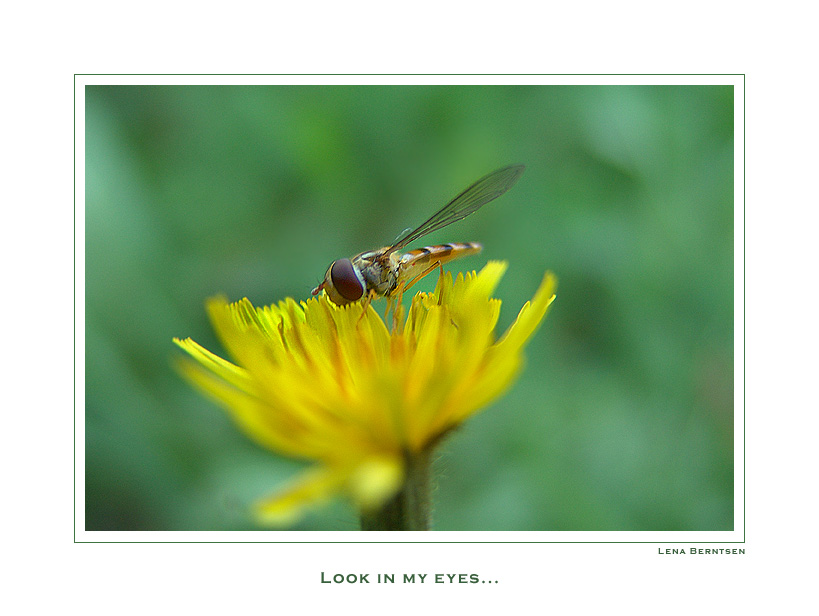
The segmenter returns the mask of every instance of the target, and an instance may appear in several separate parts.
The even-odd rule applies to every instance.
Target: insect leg
[[[438,262],[439,272],[439,281],[441,280],[440,279],[444,274],[443,266],[441,261]],[[442,305],[443,295],[443,286],[439,295],[438,301],[438,305]]]
[[[375,292],[371,290],[367,295],[365,299],[361,302],[362,306],[362,311],[356,323],[356,328],[363,319],[372,301],[375,297]]]
[[[393,292],[388,298],[389,306],[388,311],[389,313],[389,308],[392,308],[393,314],[393,320],[392,331],[396,332],[400,323],[400,317],[404,315],[398,311],[402,311],[402,298],[404,290],[404,281],[400,281]]]
[[[406,284],[402,291],[406,291],[419,281],[424,277],[430,273],[436,268],[440,267],[442,273],[443,273],[442,262],[440,261],[435,261],[426,269],[416,276]]]

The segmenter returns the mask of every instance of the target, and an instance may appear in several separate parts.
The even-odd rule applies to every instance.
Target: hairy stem
[[[400,491],[379,510],[362,514],[361,521],[361,530],[382,530],[423,531],[430,530],[431,523],[430,480],[431,453],[427,451],[407,456],[407,461],[405,482]]]

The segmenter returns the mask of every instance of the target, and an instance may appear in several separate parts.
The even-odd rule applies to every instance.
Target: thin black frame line
[[[73,309],[74,323],[73,342],[74,358],[73,373],[74,377],[73,390],[74,407],[73,446],[74,457],[73,462],[73,511],[74,543],[350,543],[354,544],[369,543],[398,543],[402,544],[423,543],[497,543],[590,544],[735,544],[745,544],[747,540],[746,483],[747,441],[745,398],[747,385],[746,374],[746,348],[747,330],[745,322],[746,316],[746,273],[745,269],[746,251],[746,227],[745,223],[746,205],[746,149],[745,136],[747,131],[746,120],[745,73],[642,73],[606,74],[588,73],[550,74],[529,73],[513,74],[480,73],[426,74],[354,73],[350,74],[318,73],[272,74],[258,73],[238,74],[216,73],[190,74],[136,73],[132,74],[104,73],[74,73],[73,124],[74,155],[73,160],[73,203],[74,207],[73,236],[74,249],[73,260],[74,270]],[[443,541],[394,542],[386,541],[203,541],[76,541],[76,423],[77,419],[76,398],[76,350],[77,340],[76,317],[76,226],[77,222],[76,185],[76,110],[77,76],[118,76],[146,76],[151,75],[170,76],[174,75],[185,76],[244,76],[249,75],[268,76],[340,76],[357,75],[368,76],[401,75],[414,76],[424,75],[435,76],[461,75],[468,76],[494,75],[505,76],[561,76],[565,75],[590,76],[733,76],[742,77],[743,111],[743,175],[742,179],[743,191],[743,269],[742,273],[743,285],[743,471],[742,479],[743,491],[743,524],[741,541],[721,541],[709,542],[687,541],[507,541],[463,541],[459,542]],[[356,532],[352,531],[328,531],[333,532]],[[84,532],[107,532],[107,531],[86,531]],[[268,531],[249,531],[254,532],[272,532]],[[301,531],[283,531],[288,532],[305,532]]]

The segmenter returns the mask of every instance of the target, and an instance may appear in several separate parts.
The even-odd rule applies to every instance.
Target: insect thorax
[[[351,260],[361,274],[367,287],[367,291],[373,291],[380,296],[388,295],[396,288],[398,281],[397,277],[398,269],[398,256],[395,252],[385,256],[383,250],[362,253]]]

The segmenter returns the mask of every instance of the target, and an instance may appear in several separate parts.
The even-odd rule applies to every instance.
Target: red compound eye
[[[364,286],[357,275],[350,259],[339,259],[334,262],[330,269],[330,277],[333,285],[341,297],[350,302],[356,301],[362,297],[364,293]]]

